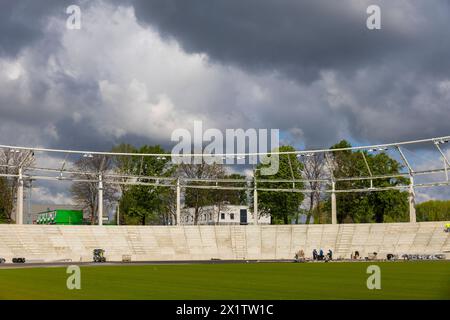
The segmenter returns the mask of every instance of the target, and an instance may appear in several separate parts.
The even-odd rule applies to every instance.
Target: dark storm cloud
[[[115,1],[34,0],[0,1],[0,143],[91,150],[109,150],[113,144],[125,142],[137,145],[158,143],[170,149],[170,130],[178,126],[191,129],[193,120],[204,120],[206,128],[280,128],[284,141],[309,147],[324,148],[343,138],[366,144],[406,140],[450,134],[450,2],[443,0],[430,1],[414,0],[248,0],[244,1],[230,0],[133,0]],[[73,32],[65,29],[66,9],[69,4],[79,4],[82,10],[82,30]],[[366,28],[366,7],[371,4],[381,5],[382,30],[371,31]],[[198,63],[199,56],[188,53],[205,53],[204,59]],[[133,6],[139,25],[128,6]]]
[[[341,1],[319,0],[251,0],[247,1],[231,0],[227,1],[215,0],[205,1],[199,0],[187,1],[165,0],[134,0],[137,18],[158,28],[162,34],[176,38],[189,52],[204,52],[214,59],[226,63],[233,63],[245,68],[264,71],[277,70],[297,79],[311,80],[317,77],[319,71],[324,69],[345,70],[355,70],[368,64],[379,63],[396,55],[417,56],[414,52],[425,52],[429,50],[442,53],[448,53],[448,17],[449,3],[445,1],[428,2],[420,1],[401,2],[383,1],[357,1],[347,0]],[[371,31],[366,28],[366,9],[369,4],[380,4],[382,11],[382,31]],[[419,23],[416,18],[417,13],[427,20],[416,35],[404,31],[411,25],[412,30]],[[429,65],[435,64],[433,59]]]
[[[7,0],[0,0],[0,55],[14,56],[19,53],[22,48],[32,45],[37,40],[45,36],[45,27],[46,19],[51,16],[65,14],[66,7],[71,3],[75,4],[80,1],[66,0],[19,0],[15,1]]]
[[[130,0],[102,2],[110,6],[133,5],[138,19],[144,26],[152,25],[167,39],[175,39],[188,53],[206,53],[211,63],[234,67],[254,75],[270,74],[283,81],[264,84],[270,93],[270,99],[250,105],[236,104],[231,90],[220,90],[201,107],[210,118],[217,119],[216,125],[222,128],[240,126],[244,121],[247,127],[279,128],[302,140],[309,146],[325,147],[341,137],[370,143],[408,139],[448,134],[450,95],[447,83],[450,72],[450,4],[446,1],[387,1],[273,0],[221,1]],[[25,93],[31,96],[32,100],[17,99],[17,91],[23,88],[3,88],[4,94],[0,96],[1,121],[38,127],[53,124],[58,134],[58,139],[47,140],[49,144],[104,147],[117,139],[97,129],[98,123],[92,122],[91,109],[98,108],[104,112],[110,107],[99,96],[98,78],[73,78],[63,73],[47,74],[37,66],[45,66],[49,58],[59,45],[60,38],[44,28],[50,18],[66,19],[65,8],[70,4],[80,4],[84,15],[93,2],[48,0],[44,1],[23,0],[19,1],[2,1],[0,13],[0,57],[15,55],[25,48],[33,46],[38,48],[28,62],[30,79]],[[369,4],[379,4],[382,11],[382,30],[371,31],[366,28],[366,9]],[[46,99],[57,87],[59,107],[49,106]],[[149,138],[135,133],[124,132],[122,137],[136,141]],[[180,111],[185,107],[181,98],[174,99],[175,110]],[[82,120],[74,121],[72,113],[78,112]],[[296,83],[288,90],[284,88],[290,80]],[[113,75],[116,66],[111,65],[109,69]]]
[[[329,71],[333,73],[336,81],[332,99],[346,96],[350,101],[341,101],[330,113],[330,102],[317,100],[310,108],[319,108],[321,111],[302,108],[305,102],[300,100],[292,109],[293,115],[297,109],[305,118],[305,112],[323,115],[320,127],[330,129],[336,121],[342,130],[345,126],[356,140],[373,142],[388,141],[449,134],[450,113],[448,107],[450,100],[447,89],[442,89],[450,74],[450,1],[371,1],[287,0],[211,1],[134,0],[137,17],[143,22],[152,25],[168,38],[175,38],[188,52],[205,52],[211,59],[224,64],[231,64],[252,72],[275,72],[306,85],[321,78],[322,72]],[[304,131],[306,139],[313,144],[330,142],[326,135],[333,134],[333,130],[316,130],[319,122],[299,121],[299,127]],[[381,7],[382,30],[371,31],[366,28],[367,6],[374,3]],[[279,116],[276,111],[264,110],[262,117],[271,122]],[[286,128],[292,117],[280,121],[280,128]],[[322,96],[331,95],[325,87]]]

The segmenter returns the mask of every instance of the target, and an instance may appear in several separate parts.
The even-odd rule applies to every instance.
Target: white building
[[[219,207],[215,205],[213,206],[208,206],[202,207],[199,211],[198,221],[197,224],[202,225],[230,225],[235,224],[240,225],[255,224],[254,214],[250,211],[248,206],[230,205],[224,205],[219,208]],[[185,208],[181,210],[181,225],[194,225],[194,218],[195,208]],[[271,224],[271,219],[269,215],[265,215],[258,218],[258,224]]]

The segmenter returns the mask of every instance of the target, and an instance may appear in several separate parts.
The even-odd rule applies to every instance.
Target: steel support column
[[[23,203],[24,193],[23,195],[24,190],[24,186],[22,169],[23,168],[19,167],[18,172],[18,183],[16,201],[16,224],[22,225],[23,223]]]
[[[180,183],[180,179],[177,179],[176,194],[176,225],[181,225],[181,192]]]
[[[98,188],[98,225],[101,226],[103,225],[103,185],[102,174],[99,175]]]
[[[332,188],[331,201],[332,219],[332,224],[337,224],[337,211],[336,198],[335,187],[335,183],[336,182],[332,181]]]
[[[409,190],[408,203],[409,201],[409,210],[410,222],[416,222],[415,198],[414,183],[414,174],[415,174],[414,170],[407,159],[400,146],[396,146],[403,161],[408,169],[410,179]]]
[[[256,169],[254,172],[254,184],[253,197],[254,219],[254,224],[257,225],[258,223],[258,195],[257,186],[256,173]]]
[[[333,170],[334,168],[328,153],[325,153],[325,156],[326,164],[328,168],[331,179],[332,192],[331,193],[331,206],[332,224],[337,224],[337,215],[336,194],[336,184],[334,175]]]
[[[410,177],[409,196],[409,210],[410,222],[416,222],[416,217],[415,200],[414,181],[414,180],[413,176]]]
[[[117,207],[117,218],[116,216],[117,222],[116,220],[117,225],[120,225],[120,200]]]

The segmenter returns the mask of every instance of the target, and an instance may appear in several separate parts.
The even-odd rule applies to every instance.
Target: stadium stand
[[[257,225],[241,226],[237,225],[223,226],[82,226],[28,225],[0,225],[0,256],[6,258],[8,263],[15,257],[25,257],[27,262],[80,261],[92,261],[92,250],[98,248],[103,248],[108,261],[121,261],[124,255],[130,256],[133,261],[205,260],[218,259],[236,260],[249,259],[293,259],[297,250],[304,250],[306,257],[311,257],[313,249],[333,250],[335,258],[349,258],[352,252],[359,251],[362,258],[376,251],[379,258],[385,258],[388,253],[396,254],[400,256],[404,254],[450,254],[450,233],[444,231],[445,222],[422,222],[416,223],[357,224],[325,225]]]

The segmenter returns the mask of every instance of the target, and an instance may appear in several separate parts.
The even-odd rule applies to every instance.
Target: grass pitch
[[[430,262],[339,263],[303,263],[214,264],[121,266],[89,266],[81,267],[81,290],[68,290],[66,286],[68,275],[65,268],[42,268],[0,269],[0,299],[183,299],[353,299],[450,299],[450,262],[439,261]],[[368,290],[366,284],[367,279],[370,275],[365,272],[370,264],[375,264],[381,267],[381,290]]]

